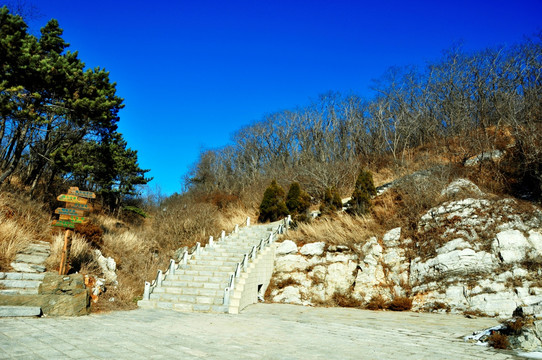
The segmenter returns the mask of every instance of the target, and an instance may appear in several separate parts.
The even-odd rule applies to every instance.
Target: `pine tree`
[[[290,185],[288,193],[286,197],[286,205],[288,209],[291,214],[302,214],[306,212],[310,205],[310,196],[304,191],[300,187],[299,183],[295,182]]]
[[[280,187],[274,179],[266,190],[265,190],[263,198],[259,208],[260,214],[258,219],[260,222],[271,221],[275,221],[289,214],[288,209],[284,201],[284,190]]]
[[[357,178],[354,191],[348,204],[348,213],[355,215],[362,215],[368,213],[371,207],[371,198],[376,195],[376,189],[374,185],[372,174],[368,171],[362,169],[359,174]]]
[[[322,215],[331,214],[342,209],[342,201],[340,195],[335,187],[330,188],[326,188],[320,207],[320,212]]]

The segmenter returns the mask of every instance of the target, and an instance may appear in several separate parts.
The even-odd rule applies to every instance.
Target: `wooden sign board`
[[[62,194],[57,197],[58,202],[59,201],[62,201],[70,203],[81,204],[87,204],[88,200],[84,198],[79,198],[78,196],[72,195]]]
[[[61,227],[65,228],[74,229],[76,224],[68,220],[53,220],[52,226]]]
[[[72,203],[66,203],[66,207],[71,209],[75,209],[85,211],[90,211],[92,210],[92,206],[88,204]]]
[[[84,224],[89,222],[89,218],[80,216],[62,215],[62,213],[59,217],[60,220],[66,220],[76,223]]]
[[[82,191],[80,190],[76,187],[71,187],[68,192],[69,195],[74,195],[79,197],[92,199],[96,198],[96,197],[95,193],[87,191]]]
[[[83,216],[84,214],[84,210],[80,210],[69,208],[57,208],[55,211],[56,214],[64,215],[79,216]]]

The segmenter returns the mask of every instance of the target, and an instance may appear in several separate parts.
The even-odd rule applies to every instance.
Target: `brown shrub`
[[[74,230],[75,233],[80,235],[86,239],[91,245],[97,248],[101,248],[103,245],[103,230],[97,225],[91,222],[84,224],[77,224]]]
[[[507,336],[502,334],[498,332],[494,332],[489,336],[488,340],[488,344],[494,348],[499,349],[508,349],[509,345],[509,341]]]
[[[388,308],[388,303],[384,298],[382,295],[378,294],[379,295],[374,295],[370,300],[365,306],[366,309],[373,310],[384,310]]]
[[[341,307],[358,308],[362,306],[362,302],[359,300],[353,297],[351,293],[346,293],[337,291],[333,294],[332,299],[333,303],[337,306]]]
[[[388,304],[388,309],[394,311],[409,311],[412,307],[412,299],[407,297],[396,297]]]

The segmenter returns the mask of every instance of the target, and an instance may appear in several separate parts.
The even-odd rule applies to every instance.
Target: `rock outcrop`
[[[461,312],[509,317],[518,306],[528,306],[542,301],[542,284],[540,280],[542,259],[542,212],[536,207],[510,199],[497,199],[484,195],[476,185],[467,180],[461,179],[453,182],[442,191],[443,199],[448,200],[428,211],[420,217],[416,231],[408,236],[402,233],[401,228],[392,229],[380,238],[372,237],[352,248],[341,245],[328,246],[323,243],[306,243],[299,249],[293,241],[285,240],[278,248],[274,279],[277,286],[271,293],[272,301],[311,305],[329,303],[337,292],[367,303],[376,296],[389,300],[399,296],[409,296],[413,301],[413,308],[418,310]]]

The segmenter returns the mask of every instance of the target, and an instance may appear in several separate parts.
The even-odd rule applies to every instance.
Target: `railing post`
[[[230,287],[229,285],[230,290],[233,290],[235,286],[235,278],[233,273],[231,276],[230,274]]]
[[[201,253],[201,245],[198,241],[196,244],[196,248],[195,251],[196,255],[200,255]]]
[[[240,272],[241,266],[240,268],[240,263],[237,263],[235,273],[235,277],[238,278],[240,277],[240,274],[241,270]]]
[[[225,240],[225,231],[223,230],[222,229],[221,234],[220,238],[222,242],[223,241]]]
[[[144,292],[143,296],[143,300],[150,300],[150,284],[149,282],[145,282]]]
[[[162,280],[163,276],[162,276],[163,274],[161,270],[158,270],[157,274],[156,281],[155,280],[156,287],[161,287],[162,285]]]
[[[169,271],[169,275],[175,275],[175,260],[171,259],[170,262]]]
[[[237,223],[234,228],[234,233],[238,233],[239,231],[239,226]]]
[[[246,222],[246,226],[249,227],[250,225],[250,217],[247,217]]]
[[[224,295],[223,304],[225,305],[229,305],[230,299],[230,288],[228,287],[227,286],[224,290]]]
[[[182,266],[185,267],[187,266],[188,255],[188,251],[185,250],[182,257],[181,262],[182,262]]]
[[[242,261],[243,265],[243,270],[246,271],[248,263],[248,254],[244,254],[243,263]]]
[[[208,241],[209,248],[213,248],[214,246],[214,240],[213,236],[210,236],[209,239],[209,243]]]
[[[257,247],[255,246],[253,246],[252,251],[252,259],[253,261],[256,257]]]
[[[274,241],[274,235],[275,234],[271,233],[269,235],[269,244],[272,244]]]

